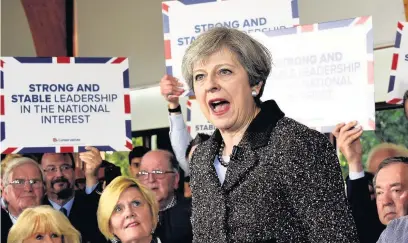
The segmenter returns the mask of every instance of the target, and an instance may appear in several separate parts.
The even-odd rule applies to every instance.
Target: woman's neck
[[[232,152],[233,148],[233,146],[240,144],[239,143],[242,139],[247,129],[256,116],[260,111],[260,108],[256,107],[255,107],[251,117],[250,115],[248,119],[237,129],[232,130],[226,129],[228,130],[220,130],[221,135],[225,146],[224,147],[223,155],[225,156],[225,155],[229,156]]]
[[[152,235],[149,235],[149,236],[141,238],[142,239],[127,241],[129,242],[123,242],[126,243],[151,243],[152,239]]]

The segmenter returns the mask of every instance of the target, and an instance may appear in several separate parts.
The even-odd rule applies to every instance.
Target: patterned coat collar
[[[225,180],[222,186],[218,183],[218,185],[226,192],[230,190],[243,179],[249,170],[259,163],[259,159],[256,152],[258,148],[266,146],[270,138],[271,131],[276,125],[279,120],[284,117],[284,113],[279,108],[275,101],[271,100],[264,102],[261,106],[261,110],[249,126],[238,146],[239,148],[236,155],[230,162],[227,172]],[[211,138],[198,147],[207,151],[206,156],[198,159],[204,163],[208,163],[206,167],[207,171],[205,172],[212,174],[214,179],[218,181],[218,179],[214,167],[213,162],[222,141],[221,135],[218,128],[211,137]]]

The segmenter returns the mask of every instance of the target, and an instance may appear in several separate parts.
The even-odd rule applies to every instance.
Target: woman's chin
[[[210,122],[218,129],[222,131],[224,130],[228,130],[231,126],[231,123],[229,119],[223,118],[224,119],[217,118],[219,119],[212,119]]]

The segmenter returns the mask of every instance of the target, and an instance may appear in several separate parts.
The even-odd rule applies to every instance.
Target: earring
[[[120,243],[120,241],[115,235],[111,240],[112,243]]]
[[[257,93],[254,89],[251,93],[252,96],[255,97],[257,96]]]

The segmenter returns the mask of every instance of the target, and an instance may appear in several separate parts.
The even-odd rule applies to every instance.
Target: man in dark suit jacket
[[[76,191],[72,201],[72,205],[68,214],[68,218],[73,226],[81,233],[82,238],[82,242],[86,243],[89,242],[93,243],[100,242],[106,242],[106,240],[100,232],[97,224],[97,220],[96,213],[98,204],[95,199],[94,195],[87,195],[83,192],[79,191]],[[53,207],[57,210],[59,210],[58,206],[57,206],[46,197],[42,200],[44,205],[49,205]]]
[[[1,242],[7,242],[7,239],[10,228],[14,225],[13,224],[10,218],[9,214],[6,210],[2,209],[1,210]]]
[[[84,162],[85,166],[84,170],[86,179],[86,194],[79,191],[75,191],[74,185],[75,181],[74,162],[73,155],[69,153],[47,153],[40,156],[39,161],[45,173],[45,179],[47,192],[47,196],[42,203],[47,204],[64,213],[69,219],[72,224],[81,234],[83,243],[96,243],[105,242],[106,240],[100,232],[98,228],[96,213],[100,196],[93,192],[98,183],[97,173],[102,161],[99,151],[95,148],[91,147],[87,147],[88,152],[80,153],[80,160]]]

